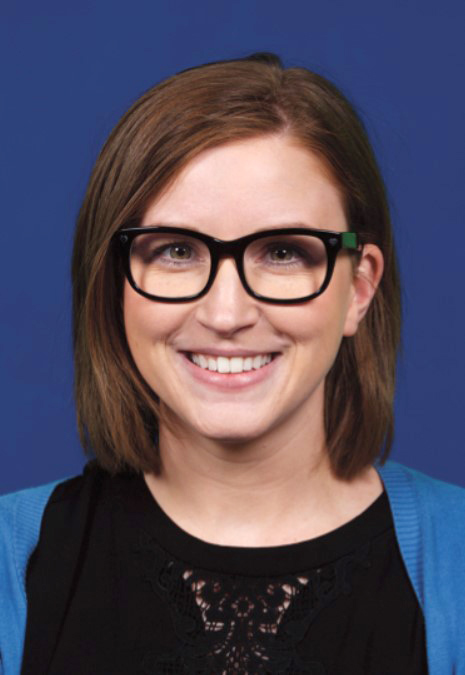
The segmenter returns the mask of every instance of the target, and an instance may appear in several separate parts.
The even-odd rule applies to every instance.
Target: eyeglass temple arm
[[[341,248],[357,250],[361,248],[362,244],[359,238],[356,233],[352,232],[343,232],[341,239]]]

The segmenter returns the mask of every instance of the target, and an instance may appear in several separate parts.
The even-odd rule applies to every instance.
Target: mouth
[[[254,356],[235,356],[231,357],[185,352],[185,354],[189,361],[202,369],[223,374],[238,374],[255,370],[259,370],[267,365],[278,356],[278,352],[258,354]]]

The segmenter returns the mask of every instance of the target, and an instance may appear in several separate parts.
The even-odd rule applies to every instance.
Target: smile
[[[189,360],[202,369],[224,374],[231,373],[240,373],[260,369],[272,361],[274,354],[263,354],[252,357],[245,357],[235,356],[233,357],[217,356],[203,354],[187,353]]]

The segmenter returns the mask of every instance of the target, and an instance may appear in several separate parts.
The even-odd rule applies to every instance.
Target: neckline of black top
[[[129,518],[131,530],[142,530],[156,541],[159,546],[174,557],[190,564],[195,568],[230,574],[262,577],[290,574],[320,567],[354,553],[373,539],[394,528],[388,499],[385,491],[362,513],[345,524],[328,533],[306,541],[272,547],[247,547],[225,546],[206,542],[188,533],[175,523],[162,509],[153,496],[141,474],[126,475],[125,480],[120,473],[118,503]]]

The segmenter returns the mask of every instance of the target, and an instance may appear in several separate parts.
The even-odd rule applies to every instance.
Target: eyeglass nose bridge
[[[210,274],[206,285],[202,293],[203,296],[210,290],[216,280],[219,264],[222,260],[230,258],[234,260],[237,272],[242,285],[247,294],[256,299],[257,294],[248,286],[244,271],[243,259],[245,249],[248,243],[248,238],[245,238],[232,241],[223,241],[212,237],[207,244],[210,252],[211,260],[211,265]]]

